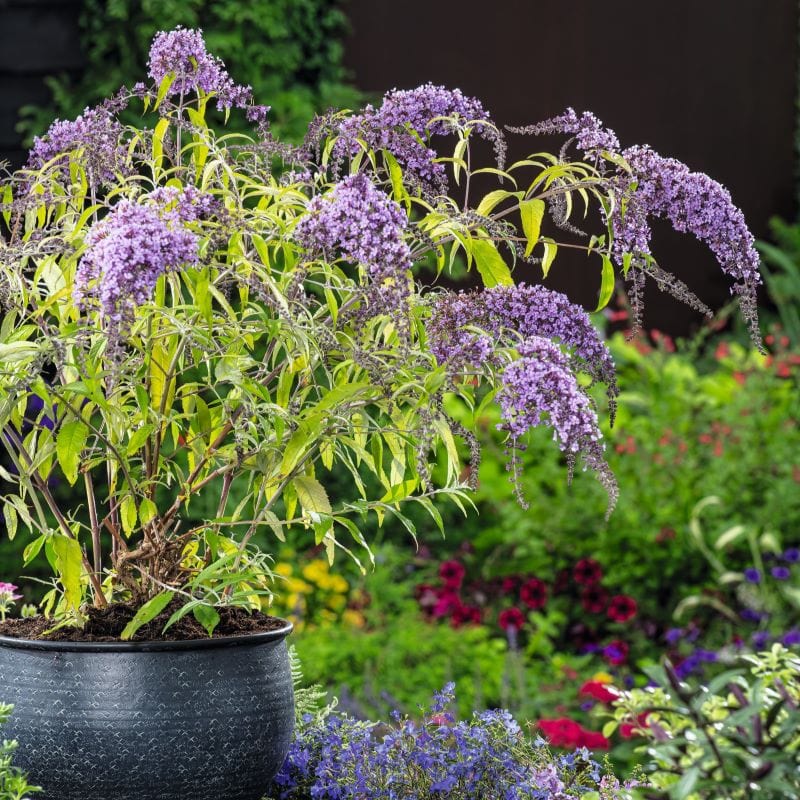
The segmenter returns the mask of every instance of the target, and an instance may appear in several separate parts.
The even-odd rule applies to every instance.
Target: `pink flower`
[[[584,683],[579,692],[580,695],[588,696],[604,703],[610,703],[619,698],[618,694],[610,689],[604,684],[598,681],[590,681]]]
[[[445,583],[448,588],[455,589],[459,588],[462,584],[465,573],[465,568],[460,562],[453,560],[442,562],[439,569],[439,576]]]
[[[520,598],[525,605],[532,609],[539,609],[545,606],[547,601],[548,593],[547,585],[541,580],[537,578],[531,578],[523,584],[520,590]]]
[[[512,628],[519,630],[525,625],[525,618],[522,612],[517,607],[512,607],[502,611],[499,615],[498,622],[501,628],[505,630]]]
[[[0,602],[5,601],[11,601],[21,599],[23,596],[15,593],[18,588],[16,585],[4,582],[0,582]]]

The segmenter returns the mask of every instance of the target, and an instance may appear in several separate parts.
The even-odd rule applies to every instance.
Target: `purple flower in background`
[[[170,226],[155,208],[123,200],[118,203],[106,217],[91,228],[86,237],[86,250],[78,266],[74,291],[76,302],[83,306],[99,305],[101,313],[110,324],[110,328],[117,331],[132,318],[134,308],[150,299],[155,284],[159,276],[183,264],[195,262],[197,258],[198,238],[194,234],[178,226]]]
[[[751,635],[751,640],[753,647],[757,650],[762,650],[766,648],[771,638],[770,634],[766,631],[757,631]]]
[[[761,573],[759,570],[753,567],[751,567],[744,570],[744,580],[750,583],[756,584],[760,583],[762,578]]]
[[[236,84],[229,76],[222,61],[207,52],[202,30],[186,29],[180,26],[168,32],[160,32],[154,37],[149,54],[148,67],[149,75],[157,85],[169,75],[174,75],[174,81],[169,90],[169,96],[183,95],[196,91],[215,94],[215,101],[218,107],[224,109],[248,107],[248,117],[260,122],[265,119],[268,108],[264,106],[251,106],[253,98],[251,87]]]
[[[336,131],[339,137],[334,147],[333,156],[340,160],[358,153],[361,148],[360,139],[373,149],[389,151],[405,171],[407,178],[432,192],[442,192],[446,186],[444,165],[433,163],[438,154],[425,143],[430,135],[446,135],[454,129],[450,118],[457,117],[460,121],[476,123],[474,129],[478,134],[494,143],[499,163],[503,161],[505,144],[501,134],[490,122],[489,116],[478,99],[464,96],[459,89],[451,90],[429,83],[412,90],[395,90],[386,94],[381,107],[366,106],[362,113],[347,118],[338,124]]]
[[[800,645],[800,629],[796,628],[793,628],[783,635],[781,642],[786,646],[795,646]]]
[[[740,612],[741,618],[747,621],[757,623],[769,617],[768,615],[750,608],[743,608]]]
[[[772,577],[776,579],[781,581],[790,579],[791,574],[790,569],[785,566],[776,566],[771,568],[771,573]]]
[[[674,644],[681,640],[683,633],[683,628],[672,628],[667,630],[664,637],[667,643]]]
[[[110,111],[103,106],[87,109],[73,121],[55,120],[43,136],[35,138],[27,163],[28,168],[38,170],[51,161],[62,174],[62,179],[68,179],[69,156],[76,151],[81,150],[81,163],[85,166],[89,183],[96,188],[102,183],[113,180],[118,171],[127,171],[127,148],[120,142],[122,126]]]
[[[790,563],[795,563],[800,562],[800,548],[795,547],[791,547],[786,549],[783,554],[783,559]]]

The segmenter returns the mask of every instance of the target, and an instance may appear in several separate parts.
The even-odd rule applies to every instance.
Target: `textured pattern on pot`
[[[0,697],[16,707],[4,735],[20,740],[16,762],[30,773],[31,782],[43,786],[45,800],[260,800],[288,752],[294,721],[292,682],[285,638],[291,630],[289,622],[281,630],[248,636],[192,641],[121,644],[24,641],[0,637]]]

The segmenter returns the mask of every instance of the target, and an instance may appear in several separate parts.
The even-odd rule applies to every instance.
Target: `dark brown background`
[[[380,92],[392,87],[409,88],[429,81],[459,88],[482,99],[500,124],[525,124],[560,113],[567,106],[593,111],[620,136],[623,145],[645,143],[715,177],[728,187],[758,236],[766,236],[771,215],[793,215],[794,172],[793,141],[796,83],[797,1],[791,0],[464,0],[348,0],[353,29],[345,54],[359,87]],[[728,298],[728,283],[703,245],[658,227],[654,250],[661,264],[682,276],[708,302],[717,306]],[[600,283],[596,268],[588,273],[585,256],[560,261],[548,280],[590,304]],[[658,301],[658,291],[649,289],[646,323],[667,330],[684,330],[698,319],[672,300]],[[540,148],[543,142],[512,138],[512,158]]]
[[[767,236],[770,216],[794,214],[794,138],[798,13],[797,0],[432,0],[347,0],[353,32],[346,44],[346,59],[360,88],[380,93],[391,87],[409,88],[432,80],[480,97],[499,123],[522,124],[559,113],[567,106],[592,110],[619,134],[623,144],[648,143],[663,154],[674,156],[722,181],[745,212],[757,236]],[[45,100],[44,75],[79,69],[82,63],[77,26],[79,0],[0,0],[0,157],[19,162],[24,154],[13,127],[19,105]],[[654,248],[661,264],[685,278],[708,303],[717,304],[726,300],[728,284],[703,246],[658,227]],[[591,304],[599,278],[583,257],[560,260],[549,281]],[[698,320],[671,300],[659,302],[656,290],[649,290],[648,325],[668,330],[685,330]],[[558,143],[513,139],[512,156]]]

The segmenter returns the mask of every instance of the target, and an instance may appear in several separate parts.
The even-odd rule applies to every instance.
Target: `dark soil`
[[[119,642],[122,631],[135,615],[138,608],[129,603],[114,603],[103,609],[91,608],[86,612],[87,620],[83,629],[64,627],[48,633],[54,626],[53,620],[40,617],[21,619],[8,619],[0,625],[0,635],[16,638],[36,640],[90,642]],[[208,639],[208,633],[197,621],[191,612],[170,627],[166,633],[162,632],[165,624],[182,603],[174,599],[167,608],[150,622],[140,628],[130,641],[174,641]],[[251,613],[240,607],[219,607],[220,623],[214,630],[213,638],[234,637],[270,631],[283,627],[283,621],[256,611]]]

